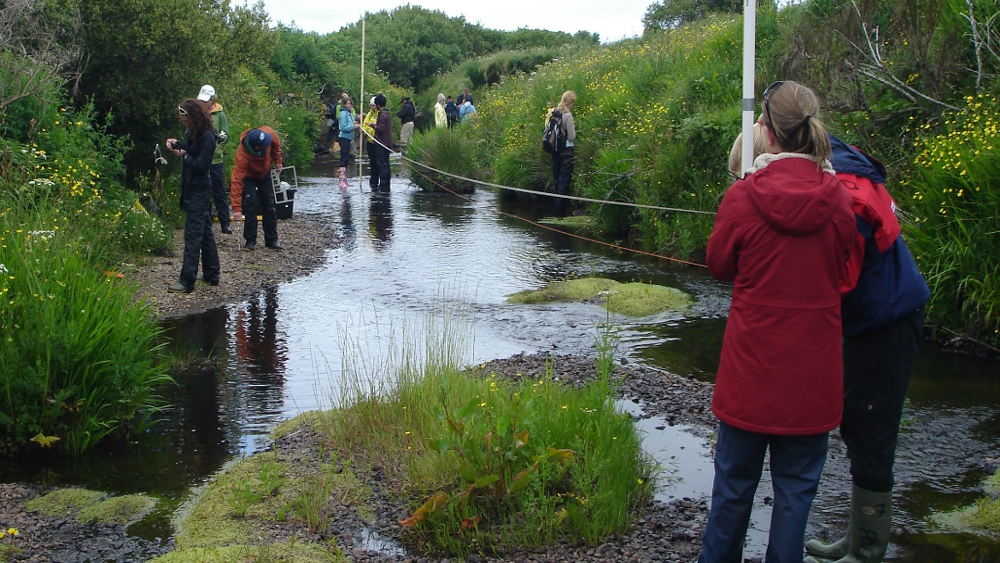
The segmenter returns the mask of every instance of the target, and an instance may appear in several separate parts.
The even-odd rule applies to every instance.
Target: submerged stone
[[[689,295],[677,289],[664,286],[634,282],[625,284],[610,279],[593,277],[553,282],[541,289],[518,292],[507,297],[509,302],[531,304],[555,302],[582,301],[595,301],[604,305],[609,311],[635,317],[642,317],[670,310],[684,310],[692,303]]]

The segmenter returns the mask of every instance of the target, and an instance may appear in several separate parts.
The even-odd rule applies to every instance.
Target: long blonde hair
[[[795,81],[785,81],[772,84],[765,92],[763,104],[763,122],[774,135],[779,147],[785,152],[794,152],[810,155],[817,163],[821,163],[832,151],[827,133],[819,115],[820,111],[817,95],[811,89]]]
[[[729,155],[728,166],[729,172],[732,178],[737,179],[743,177],[742,156],[742,133],[740,133],[734,142]],[[753,133],[753,137],[752,160],[766,151],[766,140],[763,131],[763,125],[759,122],[755,122],[752,129]]]
[[[561,100],[557,108],[561,113],[571,112],[571,106],[575,104],[576,98],[575,92],[569,90],[563,93]]]

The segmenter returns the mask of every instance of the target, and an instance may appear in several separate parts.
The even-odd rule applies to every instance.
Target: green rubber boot
[[[887,550],[891,530],[892,492],[877,493],[852,485],[851,508],[846,536],[830,544],[825,544],[814,539],[806,543],[807,554],[828,560],[834,560],[838,563],[881,563]],[[815,558],[807,557],[803,563],[819,563]]]

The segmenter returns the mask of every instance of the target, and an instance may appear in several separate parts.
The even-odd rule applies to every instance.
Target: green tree
[[[715,12],[721,12],[742,13],[742,3],[735,0],[662,0],[649,6],[642,20],[645,30],[663,30],[674,29],[684,24],[705,18],[709,14]]]

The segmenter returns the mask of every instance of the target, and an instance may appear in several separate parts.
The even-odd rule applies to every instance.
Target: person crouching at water
[[[271,172],[272,166],[280,173],[282,169],[282,156],[280,139],[275,131],[269,127],[262,126],[258,128],[242,132],[234,160],[234,168],[231,176],[230,187],[231,199],[234,210],[245,213],[244,234],[245,243],[243,247],[244,251],[252,251],[256,249],[258,223],[257,216],[258,210],[262,218],[265,246],[273,250],[283,250],[278,242],[276,205]]]
[[[220,278],[220,269],[218,252],[212,229],[210,214],[212,191],[211,167],[217,142],[210,115],[203,105],[193,98],[187,98],[178,107],[180,119],[186,130],[183,143],[174,138],[166,139],[166,146],[176,155],[183,158],[180,205],[186,214],[184,233],[184,246],[183,261],[179,282],[168,287],[169,292],[193,292],[197,277],[199,257],[202,263],[203,279],[211,285],[218,285]]]
[[[707,263],[714,278],[735,283],[713,398],[713,413],[720,418],[711,508],[699,563],[728,563],[740,561],[754,496],[761,476],[765,453],[770,449],[770,467],[775,493],[766,558],[771,563],[802,562],[805,526],[826,458],[828,432],[840,424],[843,388],[840,302],[842,293],[855,285],[847,267],[854,248],[856,227],[850,199],[825,157],[831,150],[814,92],[797,82],[777,82],[764,91],[763,122],[767,152],[756,159],[747,175],[730,186],[721,204],[707,248]]]

